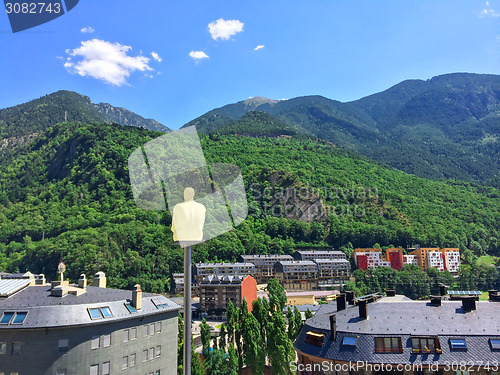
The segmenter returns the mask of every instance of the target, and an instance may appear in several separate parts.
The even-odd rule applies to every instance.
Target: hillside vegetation
[[[234,260],[240,253],[291,253],[296,245],[366,246],[376,243],[406,246],[413,244],[460,247],[465,259],[485,254],[499,255],[500,191],[492,187],[479,186],[466,182],[450,182],[426,180],[380,165],[349,151],[345,151],[326,142],[309,139],[257,138],[230,135],[213,134],[200,137],[207,161],[233,163],[242,168],[250,210],[250,217],[235,229],[194,249],[193,261]],[[169,274],[182,270],[182,250],[172,242],[169,212],[147,212],[135,207],[128,179],[127,159],[131,152],[142,144],[163,134],[143,129],[106,124],[63,123],[50,127],[36,138],[13,147],[11,157],[0,161],[0,269],[10,271],[29,270],[53,277],[61,256],[66,262],[70,279],[77,279],[82,271],[89,276],[100,269],[106,271],[111,286],[131,288],[137,282],[150,291],[168,290]]]

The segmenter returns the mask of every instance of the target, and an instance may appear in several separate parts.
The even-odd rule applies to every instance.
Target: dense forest
[[[466,261],[483,254],[499,255],[500,191],[492,187],[476,185],[468,182],[426,180],[387,167],[323,141],[306,138],[257,138],[231,135],[211,134],[199,136],[208,162],[234,163],[241,168],[247,190],[249,217],[235,229],[195,248],[193,254],[194,261],[233,260],[241,253],[292,253],[296,246],[366,247],[375,243],[405,246],[419,243],[423,246],[460,247]],[[82,272],[90,276],[98,270],[105,270],[111,287],[130,288],[138,282],[145,290],[159,292],[169,290],[171,273],[182,270],[182,250],[172,241],[170,212],[145,211],[135,206],[128,179],[128,157],[134,149],[163,133],[137,128],[106,124],[62,123],[49,128],[26,143],[12,148],[0,162],[0,269],[8,271],[30,271],[54,277],[59,259],[64,258],[70,279],[77,279]]]

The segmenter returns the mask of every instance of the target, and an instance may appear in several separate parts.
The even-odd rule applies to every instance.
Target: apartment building
[[[318,259],[335,260],[342,260],[346,259],[346,255],[343,251],[325,250],[296,250],[292,257],[296,260],[307,260],[314,261]]]
[[[235,307],[240,307],[244,298],[247,302],[249,311],[252,311],[252,302],[257,299],[257,284],[255,279],[251,276],[225,276],[209,275],[200,284],[200,309],[205,312],[227,311],[230,300]]]
[[[442,301],[440,297],[432,297],[430,301],[413,301],[403,296],[385,297],[370,303],[365,299],[356,299],[355,305],[347,305],[345,295],[341,294],[335,304],[322,305],[314,316],[306,321],[294,344],[298,359],[297,374],[333,375],[350,373],[360,375],[386,374],[405,375],[452,375],[461,374],[463,370],[456,370],[461,365],[466,364],[466,372],[487,375],[496,375],[498,370],[500,343],[500,332],[496,327],[500,327],[499,303],[492,300],[478,302],[472,297],[463,297],[462,301]]]
[[[316,259],[313,261],[317,264],[318,272],[318,284],[320,287],[333,286],[340,283],[344,283],[349,280],[350,276],[350,262],[346,259],[334,259],[336,260],[328,259]]]
[[[192,275],[193,279],[198,285],[208,276],[214,275],[219,276],[242,276],[253,275],[257,272],[254,263],[242,262],[237,263],[198,263],[193,265],[192,270]]]
[[[255,272],[253,276],[257,281],[259,283],[266,283],[270,278],[274,277],[274,264],[279,261],[292,261],[293,257],[290,255],[284,255],[272,254],[270,255],[240,255],[238,260],[243,263],[252,263],[255,267]]]
[[[444,260],[444,265],[445,269],[454,274],[458,273],[459,268],[461,263],[460,253],[458,248],[444,248],[440,250],[443,254]]]
[[[357,268],[364,270],[366,270],[369,268],[376,268],[380,266],[382,262],[385,262],[380,248],[356,248],[353,253],[353,255]],[[385,267],[388,264],[383,263]]]
[[[177,373],[177,317],[179,306],[163,296],[143,292],[137,284],[133,291],[106,288],[106,276],[98,271],[91,286],[87,286],[87,279],[82,275],[77,285],[71,285],[66,281],[57,281],[50,284],[37,283],[34,278],[0,278],[0,374],[36,375],[82,375],[136,374],[173,375]]]
[[[318,265],[312,261],[280,261],[275,264],[274,267],[275,276],[285,289],[294,290],[308,290],[318,288]]]

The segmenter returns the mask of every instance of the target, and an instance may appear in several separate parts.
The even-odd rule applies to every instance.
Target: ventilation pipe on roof
[[[106,277],[104,273],[105,272],[100,271],[96,273],[93,280],[93,286],[102,288],[106,288]]]
[[[336,340],[337,331],[336,330],[336,316],[337,315],[333,314],[329,316],[330,326],[330,340],[332,341]]]
[[[361,320],[365,320],[368,319],[367,305],[367,301],[363,299],[357,301],[359,308],[359,317]]]
[[[132,304],[136,309],[137,310],[141,310],[142,308],[142,292],[141,288],[139,284],[137,284],[134,286],[134,290],[132,292]]]
[[[78,287],[82,289],[86,289],[87,285],[87,281],[86,276],[85,274],[81,274],[79,279],[78,282]]]
[[[430,301],[431,305],[440,306],[441,306],[441,296],[431,295],[430,297]]]
[[[385,292],[387,297],[394,297],[396,295],[396,291],[393,289],[386,289]]]
[[[346,291],[346,299],[349,305],[354,305],[354,299],[355,295],[353,291]]]
[[[462,299],[462,309],[465,311],[469,311],[476,310],[475,298],[477,298],[474,296],[463,296]]]
[[[439,288],[439,292],[441,296],[445,296],[446,294],[446,289],[447,289],[446,285],[442,284],[440,284]]]
[[[337,311],[341,311],[345,309],[346,309],[346,295],[345,293],[341,293],[337,296],[336,300],[337,306]]]

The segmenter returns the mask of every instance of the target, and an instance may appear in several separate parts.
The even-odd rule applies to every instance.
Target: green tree
[[[278,310],[282,312],[287,302],[286,293],[284,287],[280,284],[276,278],[269,279],[267,288],[269,293],[269,298],[270,310],[273,311]]]
[[[309,308],[307,308],[305,312],[305,318],[306,320],[312,318],[313,316],[313,314]]]
[[[261,335],[261,330],[259,322],[252,314],[243,317],[242,324],[242,330],[243,350],[246,364],[255,375],[264,375],[265,360],[266,356],[265,353],[265,349]]]
[[[210,352],[210,346],[211,334],[210,327],[207,323],[205,319],[204,317],[200,325],[202,346],[203,346],[202,352],[205,358],[207,357]]]

